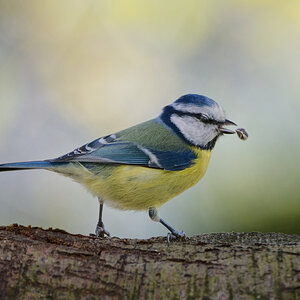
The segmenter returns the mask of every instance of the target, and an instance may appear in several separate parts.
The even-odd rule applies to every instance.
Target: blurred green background
[[[53,1],[20,1],[0,0],[0,162],[44,159],[57,157],[89,141],[157,116],[163,107],[185,93],[200,93],[217,100],[225,109],[229,118],[248,130],[250,139],[245,143],[234,136],[221,138],[215,149],[206,175],[196,186],[164,205],[160,214],[177,229],[184,229],[188,235],[217,231],[274,231],[300,234],[300,109],[300,4],[298,0],[282,1],[248,0],[208,1],[147,1],[143,0],[111,1]],[[94,231],[98,214],[98,202],[85,189],[67,178],[45,171],[0,173],[0,224],[20,223],[46,227],[59,227],[74,233],[87,234]],[[111,234],[122,237],[147,237],[167,234],[161,225],[152,222],[144,212],[121,212],[105,207],[103,220]]]

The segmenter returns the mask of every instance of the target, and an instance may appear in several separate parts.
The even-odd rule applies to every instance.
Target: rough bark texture
[[[166,239],[161,237],[145,240],[110,238],[98,238],[70,234],[61,230],[34,228],[15,225],[0,228],[0,299],[145,299],[300,299],[300,236],[274,233],[265,234],[259,233],[224,233],[204,234],[167,244]]]

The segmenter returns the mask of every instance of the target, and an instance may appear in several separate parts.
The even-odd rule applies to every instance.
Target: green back
[[[157,119],[153,119],[148,121],[147,121],[116,133],[116,137],[119,139],[137,144],[150,149],[154,149],[162,151],[180,151],[189,150],[189,146],[174,133],[166,126]]]

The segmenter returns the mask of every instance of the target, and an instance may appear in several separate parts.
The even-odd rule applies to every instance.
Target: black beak
[[[226,119],[224,123],[224,125],[233,125],[237,126],[237,124],[232,121],[231,121],[227,119]]]
[[[227,119],[226,119],[224,123],[218,127],[219,132],[222,134],[233,134],[236,132],[229,129],[222,127],[225,125],[233,125],[237,126],[238,125],[234,123],[234,122]]]

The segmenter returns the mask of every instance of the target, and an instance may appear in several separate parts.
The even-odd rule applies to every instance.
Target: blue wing
[[[70,162],[74,161],[85,163],[123,164],[132,165],[137,165],[146,167],[157,168],[172,171],[177,171],[182,170],[191,166],[196,158],[195,153],[186,149],[183,151],[160,151],[144,147],[134,143],[118,140],[113,135],[98,139],[54,160],[50,160],[53,162]]]

